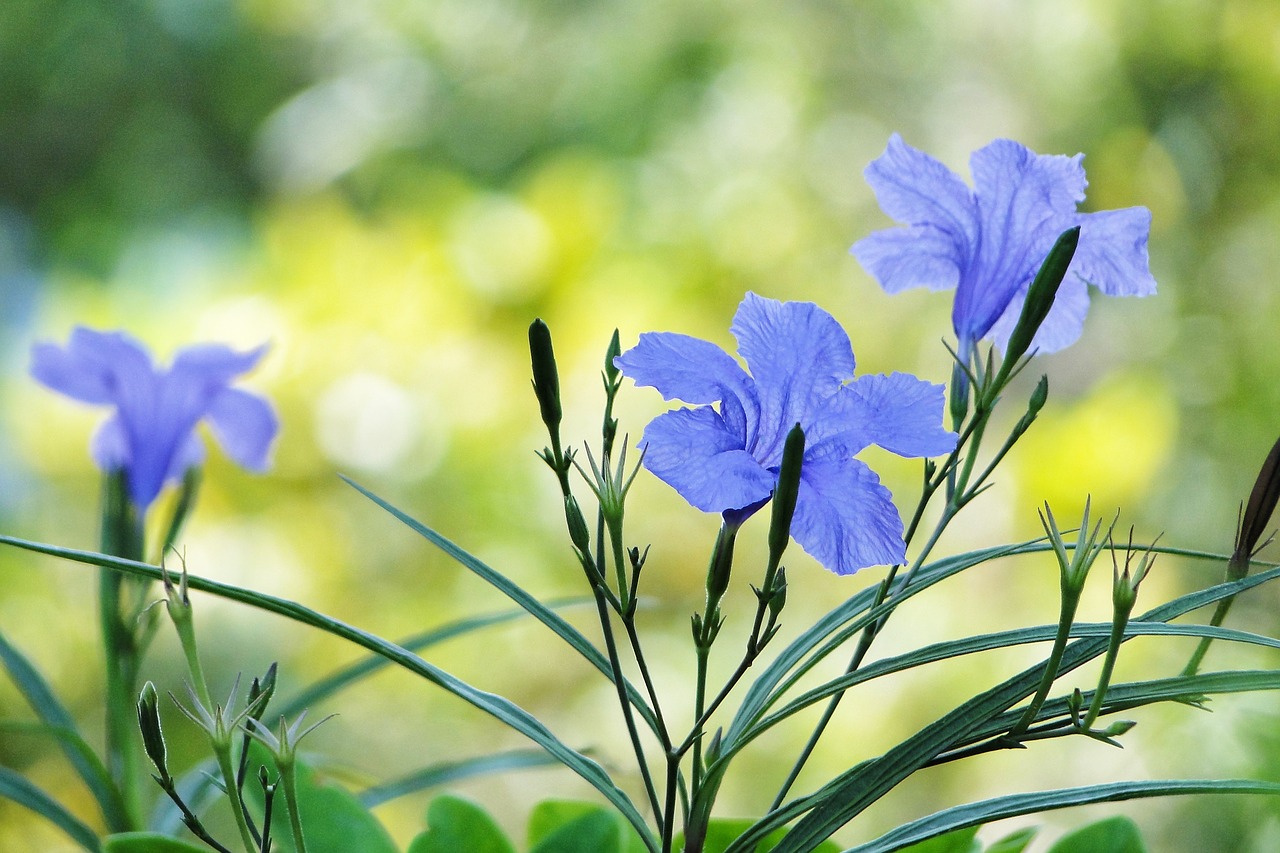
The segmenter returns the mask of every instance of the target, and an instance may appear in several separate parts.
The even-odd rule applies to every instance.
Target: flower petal
[[[775,485],[776,476],[767,470],[743,449],[741,436],[730,430],[718,413],[709,408],[673,410],[657,417],[646,426],[641,444],[645,447],[644,466],[673,488],[693,506],[706,512],[720,512],[744,507],[768,497]]]
[[[971,159],[981,224],[981,239],[974,262],[962,277],[953,309],[953,324],[961,340],[976,340],[986,336],[1022,287],[1030,281],[1059,234],[1076,223],[1075,205],[1082,200],[1086,183],[1080,155],[1074,157],[1039,155],[1012,140],[996,140],[973,154]]]
[[[963,180],[939,161],[904,142],[899,134],[893,133],[884,153],[870,163],[863,173],[883,211],[895,220],[908,225],[930,225],[949,236],[954,243],[956,262],[963,267],[970,253],[968,247],[976,243],[979,233],[976,203],[972,192]]]
[[[796,422],[803,423],[854,374],[855,361],[848,335],[831,315],[812,303],[776,301],[748,293],[736,313],[731,328],[754,380],[760,408],[759,426],[754,434],[747,434],[747,449],[765,467],[776,467],[780,462],[786,434]]]
[[[955,240],[947,233],[931,225],[887,229],[876,232],[854,244],[850,250],[867,272],[874,276],[887,293],[894,294],[913,287],[926,287],[932,290],[955,289],[961,276]]]
[[[257,365],[268,349],[268,345],[264,344],[245,352],[238,352],[223,344],[198,344],[181,349],[175,354],[170,373],[185,383],[193,383],[200,381],[225,385],[238,376],[247,372]]]
[[[903,525],[893,504],[891,495],[872,470],[860,461],[807,453],[802,470],[800,489],[791,530],[792,536],[801,547],[825,567],[839,575],[848,575],[868,566],[897,564],[904,561]]]
[[[72,332],[66,347],[45,343],[38,343],[32,347],[31,376],[47,387],[79,401],[94,404],[111,404],[117,402],[122,389],[148,382],[154,374],[150,355],[140,343],[121,332],[101,332],[77,326]]]
[[[212,431],[226,454],[244,468],[254,471],[264,471],[269,467],[271,446],[279,428],[279,421],[271,404],[263,397],[235,388],[230,388],[223,391],[212,400],[207,410],[207,415]]]
[[[821,421],[853,425],[855,429],[828,437],[815,428],[809,447],[849,456],[874,443],[903,457],[927,457],[948,453],[955,448],[956,435],[943,427],[944,386],[927,382],[908,374],[895,373],[888,375],[869,375],[858,377],[842,389],[831,407],[831,415]],[[840,450],[827,449],[824,445],[833,439],[841,443]]]
[[[727,394],[741,395],[752,382],[736,361],[719,347],[707,341],[676,333],[652,332],[641,334],[637,345],[615,358],[614,364],[640,386],[651,386],[658,390],[666,400],[678,399],[695,404],[709,404],[722,401]]]
[[[1156,283],[1150,272],[1147,246],[1152,214],[1146,208],[1136,207],[1079,215],[1082,236],[1069,270],[1111,296],[1145,296],[1155,293]]]
[[[1074,343],[1081,335],[1090,302],[1087,283],[1069,269],[1056,295],[1052,306],[1031,342],[1031,350],[1045,354],[1058,351]],[[1009,306],[987,335],[1003,353],[1007,346],[1009,338],[1019,319],[1029,286],[1023,286],[1010,302]]]

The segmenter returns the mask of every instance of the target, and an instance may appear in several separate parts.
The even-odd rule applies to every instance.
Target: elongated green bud
[[[529,327],[529,342],[531,357],[534,390],[539,403],[542,419],[552,433],[557,435],[562,416],[559,381],[550,332],[546,324],[540,319],[536,319]]]
[[[148,680],[143,688],[137,703],[137,715],[145,751],[157,770],[161,780],[165,781],[171,778],[167,769],[167,755],[158,708],[158,696],[154,684]]]
[[[1056,241],[1030,286],[1017,323],[1009,339],[1005,354],[1005,362],[1012,365],[1027,352],[1035,335],[1051,308],[1076,250],[1080,233],[1080,226],[1076,226],[1063,232]]]
[[[738,526],[726,522],[720,529],[714,547],[708,571],[706,586],[709,618],[713,612],[714,606],[723,596],[728,587],[731,574],[735,542]]]
[[[566,519],[571,541],[574,546],[583,555],[590,553],[590,535],[588,527],[577,501],[572,495],[567,495],[564,500]]]
[[[788,544],[791,525],[797,500],[805,447],[805,438],[803,430],[797,422],[789,431],[784,448],[778,483],[773,496],[771,522],[768,541],[771,559],[776,562]]]

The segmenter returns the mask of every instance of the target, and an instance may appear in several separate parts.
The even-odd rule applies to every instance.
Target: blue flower
[[[1030,283],[1057,237],[1071,226],[1082,226],[1078,248],[1050,311],[1032,342],[1032,347],[1046,353],[1067,347],[1080,336],[1089,302],[1088,283],[1111,295],[1150,295],[1157,288],[1148,268],[1147,245],[1151,212],[1141,207],[1093,213],[1076,212],[1087,184],[1079,153],[1074,157],[1038,155],[1019,143],[998,139],[971,155],[974,190],[937,160],[910,146],[894,133],[884,153],[867,167],[865,175],[885,213],[908,227],[881,230],[856,243],[850,250],[889,294],[920,285],[936,290],[956,288],[952,319],[965,358],[979,339],[990,338],[1003,350],[1016,323]]]
[[[122,332],[101,332],[77,326],[65,347],[44,342],[32,347],[31,376],[49,388],[81,402],[115,407],[113,415],[97,430],[90,449],[97,464],[106,471],[124,470],[131,500],[144,512],[167,482],[179,481],[187,470],[203,461],[204,448],[194,429],[205,419],[228,456],[244,467],[258,472],[268,467],[270,447],[278,430],[277,416],[267,399],[230,386],[234,379],[254,367],[265,352],[265,346],[241,354],[219,344],[196,345],[180,350],[167,370],[157,368],[143,345]]]
[[[794,540],[823,565],[841,576],[872,565],[901,563],[904,559],[903,526],[890,494],[872,470],[853,456],[873,443],[903,456],[932,456],[953,450],[956,436],[942,428],[943,388],[904,374],[854,376],[855,359],[847,334],[831,316],[812,303],[780,302],[747,293],[730,326],[750,375],[733,358],[711,342],[673,333],[644,333],[636,346],[615,359],[615,365],[638,384],[655,387],[667,400],[678,399],[700,406],[673,410],[657,417],[644,429],[644,465],[699,510],[724,513],[757,509],[769,499],[775,487],[787,432],[799,422],[807,439],[799,493],[791,530]]]

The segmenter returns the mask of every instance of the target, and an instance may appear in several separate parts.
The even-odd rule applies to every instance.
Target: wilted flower
[[[787,434],[798,422],[806,437],[799,492],[791,527],[792,537],[824,566],[841,575],[869,565],[899,563],[904,559],[903,526],[889,493],[872,470],[853,456],[873,443],[904,456],[929,456],[952,451],[956,437],[942,428],[943,388],[904,374],[854,376],[855,361],[848,335],[830,315],[812,303],[780,302],[747,293],[730,326],[750,375],[730,356],[711,342],[673,333],[644,333],[636,346],[617,358],[616,365],[639,385],[654,386],[667,399],[679,399],[701,407],[667,412],[654,419],[644,431],[644,465],[700,510],[723,513],[752,512],[767,502],[775,488]]]
[[[185,472],[202,461],[205,450],[194,429],[205,419],[228,456],[244,467],[258,472],[268,467],[270,447],[278,430],[277,416],[267,399],[230,386],[234,379],[254,367],[265,352],[265,346],[240,354],[221,344],[196,345],[179,350],[168,370],[156,367],[144,346],[123,332],[101,332],[77,326],[65,347],[44,342],[32,347],[31,376],[56,392],[86,403],[113,406],[114,413],[97,431],[90,446],[94,461],[106,471],[124,470],[131,499],[140,510],[146,510],[166,482],[179,481]]]
[[[956,288],[952,319],[963,357],[979,339],[990,338],[1003,350],[1018,319],[1029,284],[1057,238],[1070,227],[1081,226],[1079,244],[1050,311],[1033,340],[1032,347],[1048,353],[1068,346],[1080,336],[1089,301],[1089,283],[1110,295],[1150,295],[1157,287],[1148,267],[1147,244],[1151,218],[1149,210],[1139,207],[1093,213],[1077,212],[1087,183],[1079,154],[1074,157],[1041,155],[1012,140],[996,140],[973,154],[970,163],[975,185],[973,190],[943,164],[893,135],[884,153],[867,167],[865,175],[885,213],[906,226],[879,231],[857,242],[850,250],[890,294],[919,285],[936,290]]]

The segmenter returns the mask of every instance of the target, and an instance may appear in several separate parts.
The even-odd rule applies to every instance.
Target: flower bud
[[[162,781],[171,779],[167,767],[166,745],[163,736],[158,708],[158,696],[154,684],[149,681],[144,685],[137,703],[137,715],[145,751],[157,770]]]
[[[1036,333],[1049,312],[1078,245],[1081,226],[1076,226],[1063,232],[1056,241],[1030,286],[1016,326],[1010,336],[1005,355],[1006,362],[1012,364],[1022,357],[1029,348]]]
[[[533,387],[539,403],[542,419],[552,434],[557,433],[562,416],[558,375],[549,328],[541,319],[537,319],[530,325],[528,333],[533,375]]]
[[[805,435],[798,422],[789,430],[784,447],[778,482],[774,493],[770,528],[768,541],[771,559],[777,561],[789,542],[791,525],[797,500],[805,447]]]
[[[575,498],[571,494],[564,497],[565,514],[571,541],[574,546],[580,553],[585,555],[590,553],[590,534],[585,519]]]

